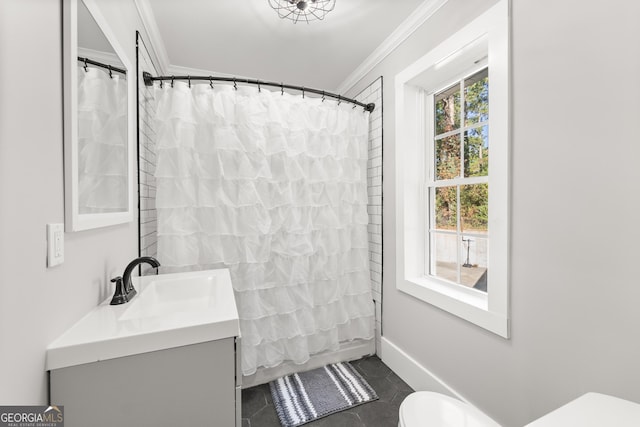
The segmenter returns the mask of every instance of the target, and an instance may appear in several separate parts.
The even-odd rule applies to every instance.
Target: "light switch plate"
[[[64,262],[64,224],[47,224],[47,266],[52,267],[60,264]]]

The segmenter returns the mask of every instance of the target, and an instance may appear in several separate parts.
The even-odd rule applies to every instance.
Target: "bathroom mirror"
[[[133,184],[134,104],[135,76],[131,62],[93,0],[63,0],[64,141],[65,155],[65,231],[77,231],[130,222],[133,218]]]

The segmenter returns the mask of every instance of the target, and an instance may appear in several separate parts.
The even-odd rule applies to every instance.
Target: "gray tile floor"
[[[379,400],[361,405],[345,411],[339,412],[305,425],[311,427],[398,427],[398,410],[403,399],[413,390],[376,356],[371,356],[350,362],[369,383],[379,396]],[[272,400],[268,384],[242,390],[242,427],[279,427],[280,425]]]

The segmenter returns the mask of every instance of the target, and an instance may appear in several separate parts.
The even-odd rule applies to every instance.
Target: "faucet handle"
[[[109,305],[117,305],[122,304],[128,302],[129,298],[125,291],[121,275],[111,279],[111,282],[116,284],[115,287],[116,287],[115,292],[111,301]]]

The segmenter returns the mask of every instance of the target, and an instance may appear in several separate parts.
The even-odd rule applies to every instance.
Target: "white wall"
[[[137,223],[75,233],[65,233],[65,263],[53,268],[46,268],[45,223],[64,222],[61,60],[61,14],[59,1],[43,0],[5,0],[0,3],[0,312],[0,405],[15,404],[44,404],[47,400],[47,383],[44,367],[46,346],[66,329],[114,291],[108,279],[121,273],[128,262],[137,255]],[[135,30],[140,27],[133,0],[109,0],[101,5],[121,43],[135,65]]]
[[[624,0],[589,2],[578,0],[512,0],[512,92],[513,96],[511,278],[512,339],[507,340],[395,290],[394,103],[394,75],[493,4],[495,0],[452,0],[352,89],[353,95],[379,74],[385,77],[384,140],[384,192],[383,335],[462,395],[505,426],[520,426],[588,391],[598,391],[640,402],[640,281],[637,268],[640,256],[640,191],[636,188],[640,180],[640,145],[637,124],[640,113],[640,28],[637,24],[640,3]]]

